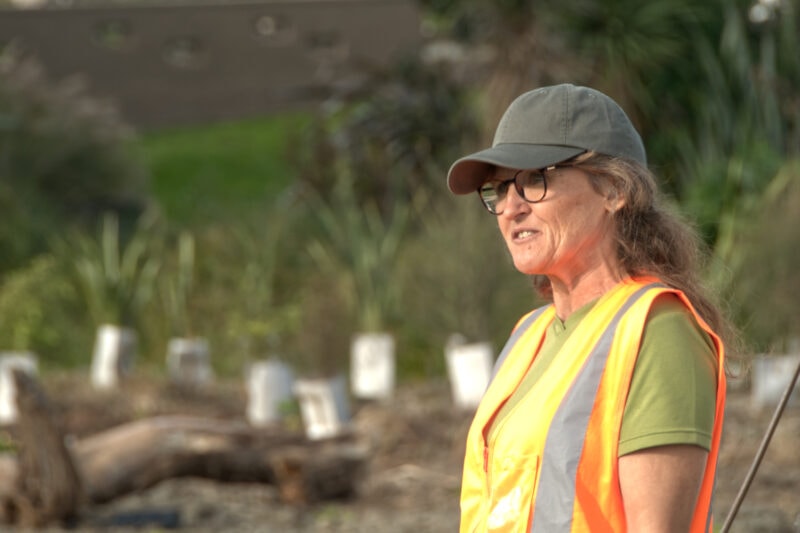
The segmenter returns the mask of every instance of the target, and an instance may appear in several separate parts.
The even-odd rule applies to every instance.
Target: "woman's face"
[[[601,193],[592,186],[588,174],[574,167],[561,167],[546,172],[547,194],[541,202],[530,204],[520,197],[513,186],[509,187],[503,212],[497,217],[500,230],[511,254],[515,266],[521,273],[544,275],[571,285],[597,269],[608,271],[616,271],[617,262],[614,250],[612,213],[621,206],[615,195]],[[515,170],[497,167],[492,180],[506,180],[513,177]]]

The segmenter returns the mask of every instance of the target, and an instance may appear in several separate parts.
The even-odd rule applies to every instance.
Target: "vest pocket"
[[[486,524],[487,531],[507,533],[528,532],[533,502],[533,497],[539,464],[539,456],[516,456],[495,457],[490,459],[490,474],[491,484],[489,498],[488,514]]]

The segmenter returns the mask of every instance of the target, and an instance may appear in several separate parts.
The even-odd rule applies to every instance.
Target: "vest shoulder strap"
[[[518,340],[551,304],[536,309],[528,314],[528,316],[522,319],[509,338],[494,365],[492,371],[490,381],[494,378],[498,371]]]

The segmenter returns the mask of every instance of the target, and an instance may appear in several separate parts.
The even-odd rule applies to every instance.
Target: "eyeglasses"
[[[487,210],[494,215],[501,215],[504,210],[509,186],[513,183],[517,194],[528,203],[536,203],[541,201],[546,197],[547,188],[546,172],[560,167],[560,165],[554,165],[541,169],[528,169],[518,170],[511,179],[499,181],[489,181],[483,184],[478,190],[481,201]]]

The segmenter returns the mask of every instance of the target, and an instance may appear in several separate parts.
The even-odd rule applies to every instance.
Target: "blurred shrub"
[[[5,222],[0,229],[0,272],[23,264],[26,259],[47,249],[48,235],[74,223],[91,228],[103,212],[117,212],[126,220],[137,215],[146,203],[148,182],[146,171],[132,146],[133,134],[112,106],[91,97],[79,79],[73,78],[51,83],[36,60],[24,57],[9,46],[0,53],[0,206]]]
[[[215,351],[224,355],[217,360],[217,370],[239,372],[251,361],[286,354],[288,343],[299,327],[300,286],[311,273],[302,265],[298,265],[299,257],[305,254],[302,230],[294,228],[300,209],[290,188],[276,198],[270,206],[257,213],[251,213],[240,218],[236,224],[205,228],[198,236],[197,277],[198,286],[191,309],[195,328],[213,340]]]
[[[300,326],[295,333],[288,339],[286,355],[289,362],[300,375],[310,378],[335,376],[346,372],[349,364],[350,344],[354,330],[352,317],[347,312],[346,298],[337,279],[323,273],[318,273],[309,276],[297,295],[299,306]]]
[[[300,179],[304,184],[324,197],[329,196],[337,185],[344,165],[348,166],[351,174],[354,200],[363,205],[373,202],[382,214],[390,216],[396,205],[412,201],[416,191],[427,190],[440,184],[443,177],[439,170],[462,153],[463,145],[472,143],[478,135],[477,118],[471,106],[469,92],[453,81],[446,71],[409,58],[384,71],[376,70],[359,91],[337,95],[326,104],[314,127],[307,129],[307,138],[292,144],[299,149],[293,155]]]
[[[783,352],[800,338],[800,322],[796,319],[800,293],[800,234],[797,230],[800,225],[800,160],[796,159],[786,164],[776,175],[749,223],[742,226],[734,244],[738,251],[735,263],[730,264],[730,299],[735,308],[744,334],[755,350],[760,352],[771,351]]]
[[[69,280],[64,265],[50,255],[36,257],[27,267],[8,273],[0,287],[0,350],[30,350],[36,354],[40,365],[45,368],[88,366],[90,362],[94,330],[89,322],[78,294]]]

